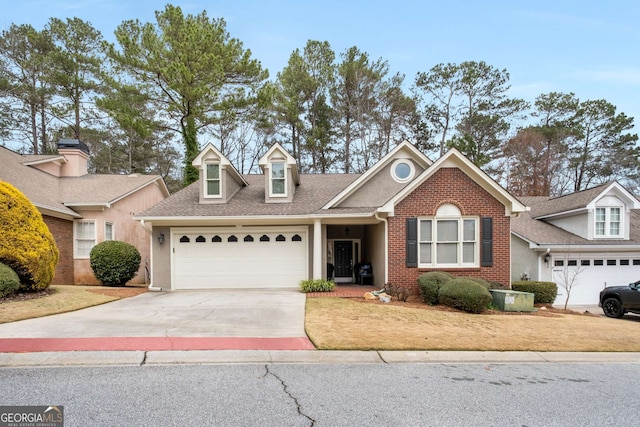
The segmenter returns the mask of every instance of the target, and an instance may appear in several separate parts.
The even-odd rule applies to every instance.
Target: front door
[[[343,278],[347,278],[351,279],[353,275],[353,270],[352,266],[353,258],[353,245],[352,241],[334,241],[334,257],[335,277],[336,279]]]

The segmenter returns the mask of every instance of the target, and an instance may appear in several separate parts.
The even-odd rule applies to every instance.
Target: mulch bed
[[[379,300],[369,300],[362,298],[348,298],[352,301],[380,305],[388,305],[437,311],[456,312],[461,312],[460,310],[444,305],[430,305],[423,302],[420,296],[413,295],[408,297],[407,301],[401,301],[392,298],[390,302],[386,303]],[[586,312],[583,313],[571,310],[567,310],[556,308],[549,304],[534,304],[537,311],[529,312],[511,312],[496,310],[487,310],[478,314],[507,315],[529,315],[545,317],[555,317],[560,314],[565,314],[591,316],[597,316],[597,314]]]
[[[30,292],[22,292],[16,293],[0,298],[0,304],[9,302],[20,301],[24,301],[28,300],[41,298],[53,294],[57,291],[54,289],[48,288],[43,290]]]
[[[90,289],[89,292],[110,296],[125,298],[135,296],[144,293],[148,291],[147,287],[97,287],[94,289]]]

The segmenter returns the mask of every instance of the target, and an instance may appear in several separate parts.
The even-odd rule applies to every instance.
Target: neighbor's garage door
[[[606,286],[612,286],[625,285],[640,280],[640,260],[636,255],[627,256],[591,257],[582,256],[579,260],[574,257],[553,256],[553,272],[554,280],[558,285],[558,294],[555,304],[564,305],[567,293],[561,284],[567,281],[567,276],[569,282],[575,276],[570,294],[568,305],[585,305],[598,304],[599,293]]]
[[[290,229],[247,231],[230,230],[226,231],[204,229],[197,231],[182,232],[178,230],[172,232],[173,261],[173,289],[251,288],[293,288],[298,286],[301,280],[308,278],[307,233],[298,229],[294,230]]]

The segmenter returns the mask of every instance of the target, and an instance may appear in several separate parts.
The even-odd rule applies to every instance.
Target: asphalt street
[[[26,368],[0,368],[0,400],[2,405],[63,405],[66,426],[108,425],[167,426],[201,425],[242,426],[560,426],[611,426],[635,424],[640,402],[632,379],[640,377],[640,363],[595,363],[496,364],[490,363],[390,364],[254,364]]]

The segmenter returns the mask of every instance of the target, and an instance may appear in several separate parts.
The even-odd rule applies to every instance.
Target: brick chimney
[[[76,177],[83,176],[88,174],[88,167],[89,149],[86,144],[76,139],[60,139],[58,143],[58,150],[59,154],[64,156],[67,162],[61,166],[60,177]]]

